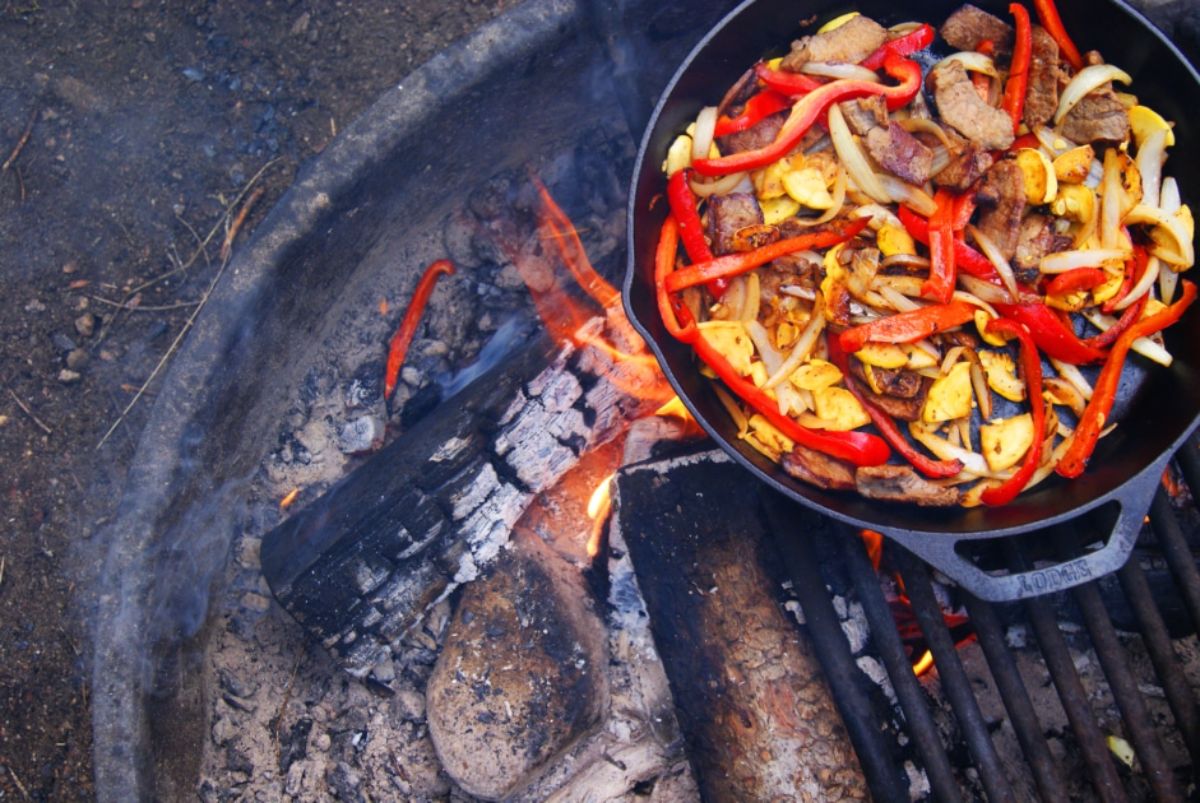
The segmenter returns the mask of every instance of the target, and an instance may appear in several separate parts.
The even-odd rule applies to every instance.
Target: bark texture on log
[[[587,345],[597,339],[628,344],[630,353],[641,352],[641,344],[618,309],[585,324],[576,337],[581,346],[554,344],[541,332],[517,353],[442,404],[412,430],[378,452],[322,496],[266,535],[262,545],[263,572],[278,601],[355,676],[362,677],[390,657],[390,646],[437,600],[461,583],[473,580],[497,555],[533,496],[551,486],[587,451],[621,433],[631,420],[654,409],[662,382],[656,368],[639,361],[615,363],[603,347]]]
[[[719,451],[626,467],[617,476],[615,520],[631,555],[646,602],[655,642],[664,664],[702,796],[709,801],[866,799],[866,785],[851,745],[809,644],[780,606],[780,560],[769,539],[758,503],[759,484]]]

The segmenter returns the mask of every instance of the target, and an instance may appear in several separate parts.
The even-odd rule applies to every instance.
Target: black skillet
[[[655,303],[652,278],[655,243],[666,209],[661,165],[669,145],[704,105],[715,104],[729,86],[758,58],[782,54],[792,39],[815,28],[802,28],[804,20],[824,21],[854,9],[888,25],[911,19],[939,24],[961,3],[954,0],[865,1],[852,4],[830,0],[748,0],[737,7],[692,50],[658,102],[637,156],[629,213],[629,263],[624,286],[625,307],[636,328],[646,337],[668,379],[705,430],[738,462],[772,487],[808,507],[852,525],[880,531],[922,557],[977,596],[991,600],[1019,599],[1075,585],[1119,568],[1128,557],[1166,463],[1200,419],[1200,309],[1194,308],[1165,336],[1175,358],[1173,367],[1128,371],[1113,414],[1121,424],[1099,444],[1086,473],[1072,482],[1053,477],[1005,507],[941,510],[873,501],[852,493],[826,492],[796,480],[737,439],[733,423],[695,367],[690,349],[672,339],[663,329]],[[1177,178],[1186,201],[1200,196],[1200,77],[1171,43],[1136,11],[1116,1],[1058,0],[1065,26],[1081,50],[1096,49],[1135,78],[1130,91],[1175,123],[1176,146],[1171,148],[1166,173]],[[1079,519],[1085,512],[1105,506],[1120,510],[1104,547],[1055,566],[1000,577],[984,571],[958,553],[962,542],[1019,534]],[[978,1],[977,5],[1007,19],[1007,2]],[[1131,363],[1145,362],[1131,354]]]

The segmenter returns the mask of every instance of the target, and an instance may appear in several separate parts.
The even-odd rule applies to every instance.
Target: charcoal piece
[[[758,482],[721,452],[708,452],[627,467],[618,473],[614,503],[617,526],[629,550],[645,600],[655,642],[664,664],[703,800],[822,799],[864,799],[867,785],[808,641],[781,609],[779,568],[782,562],[769,537],[758,502]]]

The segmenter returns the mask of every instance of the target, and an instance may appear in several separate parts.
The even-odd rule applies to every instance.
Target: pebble
[[[260,594],[252,592],[247,592],[241,596],[241,605],[247,609],[261,612],[265,612],[270,606],[270,599]]]
[[[341,427],[338,437],[338,447],[343,453],[352,454],[370,451],[383,439],[384,425],[383,421],[374,415],[364,415],[349,421]]]
[[[64,274],[75,274],[78,270],[78,262],[74,260],[70,260],[63,264],[61,269]]]
[[[405,366],[401,372],[401,379],[407,384],[414,387],[419,387],[422,383],[424,379],[423,373],[418,369],[412,366]]]
[[[10,421],[9,416],[0,413],[0,428],[7,426]]]
[[[39,313],[46,310],[46,305],[38,299],[34,299],[25,304],[24,311],[32,313]]]
[[[313,739],[312,745],[315,750],[321,752],[326,752],[330,749],[332,741],[328,732],[322,731]]]
[[[58,373],[57,380],[64,384],[73,384],[77,382],[81,379],[81,374],[73,370],[67,369],[63,369]]]
[[[86,366],[90,360],[90,355],[85,349],[79,348],[75,348],[68,352],[65,362],[68,368],[74,370],[78,370]]]
[[[70,352],[78,347],[75,341],[67,335],[62,333],[55,333],[51,335],[51,340],[55,348],[63,352]]]
[[[96,316],[92,313],[88,312],[81,315],[75,319],[74,326],[77,333],[82,337],[91,337],[95,331],[97,321]]]

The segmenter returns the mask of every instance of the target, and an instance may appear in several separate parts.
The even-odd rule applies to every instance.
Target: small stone
[[[65,263],[64,263],[61,269],[64,274],[75,274],[78,270],[78,262],[74,260],[69,260]]]
[[[306,33],[310,23],[311,17],[310,13],[306,11],[297,18],[291,27],[290,33],[295,36],[300,36]]]
[[[39,313],[46,310],[46,305],[37,299],[34,299],[25,304],[24,311],[32,313]]]
[[[366,415],[353,419],[342,426],[338,436],[338,447],[344,454],[355,454],[371,451],[382,442],[384,433],[384,422],[379,418],[372,415]]]
[[[118,355],[114,351],[107,349],[101,349],[98,355],[102,361],[108,362],[112,362],[116,360]]]
[[[253,611],[264,612],[270,607],[270,599],[260,594],[252,592],[247,592],[241,596],[241,605],[245,608]]]
[[[391,683],[395,679],[396,675],[394,664],[390,657],[375,665],[371,670],[371,675],[373,679],[386,685]]]
[[[320,752],[327,752],[331,746],[332,740],[328,732],[322,731],[315,737],[314,737],[311,745],[314,750]]]
[[[156,42],[157,37],[155,31],[146,31],[143,35],[144,40],[148,43],[152,44]]]
[[[66,334],[58,332],[51,335],[51,341],[55,348],[62,352],[69,352],[77,348],[76,342]]]
[[[393,703],[396,713],[402,721],[417,722],[422,722],[425,718],[426,701],[424,695],[412,688],[405,688],[397,691]]]
[[[202,70],[194,67],[189,67],[182,70],[183,75],[189,82],[198,82],[204,79],[204,74]]]
[[[424,377],[423,373],[418,369],[412,366],[405,366],[401,372],[401,379],[407,384],[414,387],[419,387],[423,383]]]
[[[0,414],[0,428],[7,426],[10,421],[9,415]]]
[[[81,378],[81,374],[73,370],[67,369],[63,369],[58,373],[57,380],[64,384],[73,384],[78,382]]]
[[[90,360],[90,354],[84,349],[80,348],[76,348],[67,353],[65,362],[68,368],[74,370],[78,370],[86,366]]]

